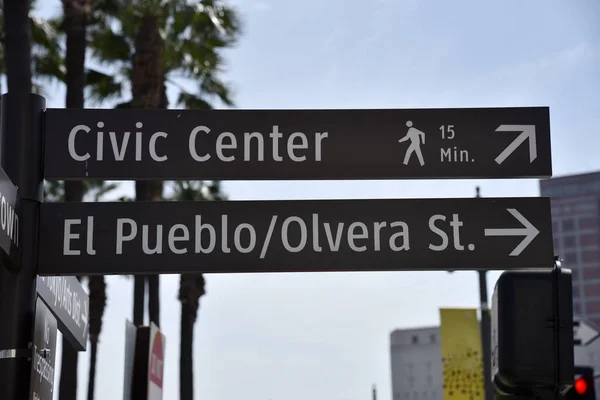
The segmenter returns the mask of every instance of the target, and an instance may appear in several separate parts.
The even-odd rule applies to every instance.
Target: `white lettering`
[[[159,223],[156,228],[156,243],[154,248],[152,249],[149,248],[149,229],[148,225],[142,225],[142,249],[145,254],[162,254],[162,236],[163,226]]]
[[[196,233],[195,240],[195,253],[209,253],[213,251],[215,247],[216,243],[216,234],[215,230],[213,226],[209,224],[202,224],[200,215],[196,215],[195,220]],[[205,249],[202,245],[202,230],[208,230],[209,236],[209,244]]]
[[[391,222],[390,227],[399,227],[401,228],[400,232],[395,233],[391,236],[389,240],[389,244],[390,248],[394,251],[410,250],[409,241],[409,233],[407,224],[401,221]],[[402,244],[399,246],[396,245],[396,238],[402,238]]]
[[[93,249],[93,231],[94,217],[92,216],[88,216],[87,223],[87,246],[86,250],[88,255],[95,255],[96,253],[95,249]]]
[[[251,252],[254,248],[256,244],[256,233],[254,229],[251,225],[246,223],[243,223],[236,227],[234,234],[234,244],[237,250],[242,253],[247,253]],[[241,233],[245,228],[249,233],[250,238],[249,243],[247,247],[243,247],[241,243]]]
[[[71,225],[81,224],[81,219],[65,219],[64,224],[63,250],[63,255],[80,255],[80,250],[71,250],[70,245],[70,241],[73,239],[79,239],[80,234],[76,233],[71,233]]]
[[[313,230],[313,250],[316,252],[321,252],[322,248],[319,243],[319,223],[318,214],[314,213],[312,216],[313,222],[312,226]]]
[[[446,233],[435,225],[435,222],[439,220],[444,221],[446,220],[446,217],[442,215],[435,215],[430,218],[429,223],[429,228],[441,238],[442,242],[440,245],[436,245],[430,244],[428,249],[435,251],[442,251],[446,249],[448,245],[448,237]]]
[[[258,152],[257,159],[259,161],[264,161],[264,140],[262,134],[259,132],[254,132],[250,133],[246,132],[244,135],[244,161],[250,161],[251,159],[250,155],[251,149],[251,139],[256,137],[257,147],[257,154]]]
[[[305,247],[307,240],[307,228],[305,222],[301,218],[297,217],[289,217],[283,222],[281,235],[283,244],[286,250],[293,253],[301,251]],[[289,244],[289,237],[288,233],[289,225],[293,222],[297,223],[300,228],[300,240],[298,246],[294,247]]]
[[[222,227],[221,231],[222,235],[222,249],[223,253],[230,253],[230,248],[228,247],[227,240],[227,219],[228,219],[227,215],[223,215],[222,218]]]
[[[198,132],[203,132],[208,134],[211,130],[205,126],[199,126],[194,128],[190,134],[189,141],[189,148],[190,154],[195,161],[202,162],[206,161],[212,157],[208,153],[203,156],[199,156],[196,150],[196,145],[195,143]]]
[[[305,155],[298,157],[295,153],[295,149],[301,149],[303,150],[308,148],[308,142],[306,136],[301,132],[295,132],[288,138],[287,147],[288,154],[291,159],[296,162],[301,162],[307,160]],[[301,143],[299,144],[294,144],[294,139],[299,138]]]
[[[342,233],[343,231],[344,223],[338,223],[338,227],[337,228],[335,241],[333,240],[332,235],[331,228],[329,223],[325,223],[324,226],[327,239],[329,246],[331,251],[338,251],[340,246]]]
[[[226,162],[230,162],[235,160],[235,156],[231,155],[232,156],[226,156],[222,153],[224,149],[236,149],[237,145],[237,142],[235,137],[232,133],[228,132],[223,132],[217,137],[216,148],[217,155],[220,160]],[[229,139],[230,143],[223,143],[224,139]]]
[[[116,247],[116,254],[123,254],[123,242],[133,240],[137,234],[137,225],[135,221],[131,219],[127,218],[118,218],[117,221]],[[125,223],[129,225],[131,231],[129,235],[124,236],[124,229]]]
[[[315,138],[315,161],[321,161],[321,157],[322,147],[321,143],[323,139],[328,137],[328,132],[317,132]]]
[[[109,135],[112,146],[113,153],[116,161],[123,161],[124,159],[126,149],[130,134],[130,132],[125,132],[121,146],[121,148],[119,149],[116,136],[116,133],[111,131]]]
[[[348,243],[350,247],[353,251],[360,252],[366,251],[367,247],[366,245],[360,246],[356,246],[355,241],[357,239],[368,239],[368,235],[367,228],[365,224],[361,222],[353,222],[348,228]],[[362,232],[359,234],[355,232],[356,228],[360,228]]]
[[[380,233],[381,229],[387,226],[387,222],[375,222],[374,227],[374,250],[376,251],[380,251]]]
[[[184,254],[187,252],[187,248],[177,248],[176,242],[181,241],[185,241],[189,240],[189,230],[185,225],[181,224],[173,225],[169,231],[168,240],[168,244],[171,251],[175,254]],[[177,231],[182,230],[182,236],[177,236]]]
[[[271,131],[270,136],[273,140],[272,151],[273,160],[276,161],[282,161],[282,157],[279,154],[279,150],[278,146],[279,146],[278,140],[282,137],[282,132],[281,134],[278,130],[278,126],[274,124],[272,132]]]
[[[77,125],[70,131],[68,139],[68,145],[69,155],[76,161],[84,161],[90,158],[89,153],[85,153],[82,157],[77,153],[75,147],[75,136],[81,131],[85,131],[83,132],[89,133],[90,129],[87,125]]]
[[[159,156],[157,155],[156,148],[156,140],[160,137],[165,138],[168,136],[167,133],[161,132],[155,132],[151,137],[149,143],[149,151],[151,158],[155,161],[159,162],[163,162],[167,160],[168,159],[167,155]]]

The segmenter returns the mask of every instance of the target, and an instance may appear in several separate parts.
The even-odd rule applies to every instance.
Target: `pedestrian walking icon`
[[[412,121],[407,121],[405,125],[409,128],[406,135],[397,142],[401,143],[410,140],[410,144],[407,150],[403,162],[407,166],[413,153],[415,153],[421,166],[425,165],[423,157],[421,150],[421,144],[425,144],[425,133],[413,127]]]

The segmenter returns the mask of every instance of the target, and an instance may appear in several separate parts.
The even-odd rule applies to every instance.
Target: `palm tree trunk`
[[[180,400],[193,400],[194,385],[193,372],[193,333],[199,307],[199,298],[205,294],[205,281],[202,274],[182,274],[180,278],[180,286],[178,298],[181,303],[181,322],[180,345]]]
[[[94,396],[97,353],[97,348],[102,327],[103,317],[106,305],[106,284],[105,277],[101,275],[89,277],[88,285],[90,294],[89,315],[89,337],[91,345],[88,386],[88,400],[93,400]]]
[[[159,279],[160,275],[154,274],[147,276],[148,282],[148,301],[149,321],[155,323],[160,328],[160,313],[159,290]]]
[[[145,285],[146,277],[145,275],[134,275],[134,288],[133,311],[133,321],[134,325],[138,326],[143,325],[144,321]]]
[[[133,59],[132,84],[132,108],[159,108],[164,101],[163,86],[164,88],[163,52],[164,44],[159,32],[159,16],[148,13],[142,16],[141,24],[135,40],[135,48],[136,52]],[[159,326],[159,276],[150,277],[136,276],[134,296],[134,320],[141,315],[143,319],[144,295],[140,295],[139,291],[143,286],[141,282],[148,279],[149,287],[149,316],[151,321]],[[136,182],[136,201],[154,200],[159,190],[162,198],[162,182]]]
[[[196,319],[191,316],[196,314],[196,312],[191,305],[182,303],[181,310],[181,325],[180,348],[180,366],[179,370],[180,374],[180,400],[193,400],[194,385],[193,374],[193,341],[194,319]]]
[[[88,389],[87,400],[94,400],[95,378],[96,371],[97,355],[97,342],[91,342],[90,351],[89,379],[88,384]]]
[[[67,0],[63,2],[64,24],[66,36],[66,108],[84,108],[84,100],[85,70],[84,71],[86,43],[86,31],[87,13],[91,10],[87,7],[86,0]],[[75,400],[77,391],[77,375],[78,353],[63,337],[61,373],[59,387],[59,400]],[[83,181],[66,181],[65,186],[65,201],[71,201],[78,202],[82,201],[84,190]]]
[[[147,276],[148,286],[148,304],[149,318],[150,322],[153,322],[160,327],[160,308],[159,293],[160,275],[155,274]],[[163,188],[163,181],[149,181],[147,184],[148,196],[150,201],[158,201],[162,200]]]

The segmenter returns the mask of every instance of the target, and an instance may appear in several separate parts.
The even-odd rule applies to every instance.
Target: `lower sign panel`
[[[473,199],[419,199],[182,202],[42,203],[39,275],[67,275],[173,273],[193,272],[216,273],[342,271],[455,270],[529,268],[547,268],[553,266],[553,246],[551,232],[550,202],[548,198],[477,198]]]

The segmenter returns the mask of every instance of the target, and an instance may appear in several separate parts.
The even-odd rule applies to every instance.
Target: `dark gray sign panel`
[[[316,110],[153,110],[131,109],[48,109],[45,113],[46,138],[44,175],[46,179],[101,179],[122,180],[139,179],[308,180],[443,178],[487,178],[550,177],[552,173],[549,112],[549,107],[527,107],[522,108]]]
[[[38,297],[36,301],[35,320],[32,359],[32,368],[29,400],[53,400],[53,394],[55,371],[57,328],[57,321],[41,299]]]
[[[185,202],[48,203],[43,203],[41,209],[39,275],[71,275],[205,272],[210,273],[324,271],[447,270],[499,269],[551,267],[554,261],[549,198],[476,198],[472,199],[418,199]]]
[[[19,216],[18,189],[12,182],[4,170],[0,167],[0,246],[2,258],[4,262],[11,263],[11,269],[15,268],[19,262]]]
[[[37,292],[56,317],[59,324],[61,333],[66,337],[74,348],[79,351],[86,351],[89,331],[88,321],[89,315],[89,297],[80,282],[73,276],[38,276],[36,286]]]

